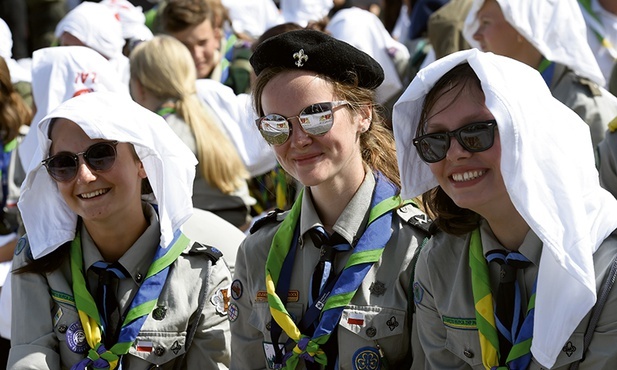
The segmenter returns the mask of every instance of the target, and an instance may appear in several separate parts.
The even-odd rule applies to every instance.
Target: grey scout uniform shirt
[[[204,309],[199,316],[199,325],[189,350],[184,359],[186,369],[215,369],[229,365],[229,326],[224,308],[223,295],[227,293],[230,282],[230,274],[223,259],[219,259],[209,270],[209,275],[204,279],[208,258],[205,254],[187,254],[193,242],[172,265],[164,287],[153,311],[146,320],[133,346],[123,358],[123,367],[132,369],[149,369],[154,365],[160,365],[160,369],[172,369],[175,361],[187,352],[184,347],[189,319],[197,311],[199,294],[203,284],[208,284]],[[85,357],[84,349],[88,349],[74,302],[69,257],[58,269],[45,275],[32,273],[14,275],[12,280],[13,300],[12,347],[7,368],[14,370],[23,369],[68,369]],[[144,204],[146,216],[150,219],[150,226],[119,261],[131,277],[120,281],[117,292],[122,312],[126,310],[146,275],[160,238],[158,218],[151,205]],[[82,225],[81,236],[85,270],[103,257]],[[29,247],[25,238],[26,244],[22,249],[17,249],[13,262],[15,269],[22,266],[28,261]],[[93,272],[88,272],[87,278],[91,293],[95,298],[97,280]],[[137,351],[136,344],[140,344],[141,348]]]
[[[400,215],[409,218],[418,214],[423,220],[424,214],[409,204],[403,210],[393,213],[392,228],[393,232],[380,260],[370,270],[350,303],[344,310],[338,325],[338,361],[340,369],[349,369],[378,364],[378,344],[383,351],[391,369],[398,369],[410,351],[408,304],[407,300],[411,275],[410,262],[419,244],[423,241],[425,234],[405,222]],[[265,347],[271,352],[270,315],[265,286],[265,265],[272,239],[280,224],[276,222],[265,225],[245,240],[239,249],[231,291],[230,315],[232,338],[232,354],[231,369],[264,369],[272,367],[265,355]],[[310,282],[320,253],[306,233],[310,228],[321,224],[312,202],[309,188],[305,188],[300,217],[300,240],[296,254],[286,308],[298,324],[307,308]],[[363,183],[332,228],[353,245],[365,230],[372,192],[376,183],[370,170]],[[335,271],[341,271],[352,251],[338,253],[334,265]],[[283,332],[279,340],[281,344],[287,342],[288,336]],[[298,369],[306,367],[301,359]],[[279,215],[277,221],[282,221],[285,215]]]
[[[475,324],[475,314],[469,263],[469,246],[470,234],[460,237],[441,232],[433,237],[421,252],[417,263],[414,284],[414,299],[416,306],[412,337],[412,346],[414,357],[413,369],[484,369],[478,334]],[[616,369],[617,362],[617,289],[613,288],[604,308],[584,361],[580,363],[580,370]],[[529,231],[519,251],[532,262],[531,266],[518,271],[517,277],[523,299],[522,308],[525,312],[537,274],[543,244],[533,231]],[[555,344],[562,349],[552,369],[567,370],[570,364],[582,358],[583,338],[589,319],[589,313],[578,326],[566,343]],[[596,283],[598,290],[617,252],[617,235],[613,234],[606,239],[593,256],[596,273]],[[492,249],[503,249],[484,220],[480,229],[484,255]],[[488,264],[493,296],[496,291],[499,279],[499,267],[495,264]],[[545,369],[533,358],[528,370]],[[576,304],[576,297],[571,297],[572,303]]]

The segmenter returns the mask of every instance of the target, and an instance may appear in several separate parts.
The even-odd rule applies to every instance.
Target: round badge
[[[413,287],[413,292],[414,300],[415,304],[419,304],[422,300],[424,292],[423,288],[422,287],[419,282],[414,282]]]
[[[234,322],[237,320],[239,313],[239,309],[238,307],[235,303],[231,303],[228,308],[228,315],[230,322]]]
[[[18,242],[15,248],[14,254],[17,256],[21,253],[26,245],[26,237],[21,237]]]
[[[76,353],[83,354],[87,352],[89,348],[86,339],[85,333],[79,321],[76,321],[70,325],[67,329],[66,334],[66,341],[67,345],[71,351]]]
[[[381,368],[380,363],[379,353],[377,349],[372,347],[364,347],[359,349],[354,353],[352,361],[352,366],[354,370],[377,370]]]
[[[232,282],[231,289],[231,295],[233,299],[237,300],[241,297],[243,292],[243,288],[242,284],[240,280],[235,280]]]

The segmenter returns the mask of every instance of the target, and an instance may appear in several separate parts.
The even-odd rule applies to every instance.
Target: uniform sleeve
[[[235,310],[235,314],[230,312],[231,331],[232,337],[231,342],[232,354],[231,365],[230,369],[246,370],[253,369],[265,369],[263,342],[264,338],[262,333],[250,324],[250,317],[253,310],[253,305],[250,286],[255,286],[249,274],[249,266],[252,265],[248,259],[247,253],[251,248],[244,241],[240,247],[237,255],[234,273],[234,285],[232,288],[232,302],[229,309]],[[240,288],[239,294],[233,292],[234,286]],[[261,276],[261,274],[251,274],[256,275]]]
[[[201,324],[196,332],[186,358],[186,369],[224,369],[228,368],[230,359],[230,338],[229,323],[226,317],[217,312],[215,305],[211,304],[207,301],[202,312]],[[220,259],[216,264],[212,265],[208,280],[208,290],[206,294],[206,299],[209,300],[216,295],[222,290],[227,291],[231,283],[230,272],[224,260]]]
[[[617,197],[617,165],[616,161],[617,147],[617,132],[613,133],[608,132],[604,139],[600,143],[597,148],[598,154],[600,182],[601,186],[610,192],[613,196]]]
[[[438,267],[429,265],[430,254],[432,243],[435,239],[431,239],[421,252],[416,266],[414,282],[414,299],[416,310],[412,332],[412,351],[414,359],[412,369],[438,369],[442,370],[453,369],[466,369],[470,367],[446,348],[446,330],[435,304],[431,281],[431,270]]]
[[[56,350],[58,346],[58,341],[54,332],[51,312],[53,304],[50,294],[50,288],[44,275],[35,273],[26,273],[22,274],[15,274],[11,277],[12,301],[12,312],[11,347],[8,360],[7,369],[16,370],[37,369],[60,370],[60,357]],[[13,268],[18,268],[25,265],[29,246],[20,243],[27,243],[26,238],[22,238],[16,248],[16,255],[13,259]]]

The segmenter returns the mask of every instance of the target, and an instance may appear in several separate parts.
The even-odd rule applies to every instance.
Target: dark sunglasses
[[[418,153],[423,160],[428,163],[433,163],[438,162],[444,159],[450,146],[451,137],[455,137],[459,144],[466,150],[470,152],[481,152],[490,149],[494,142],[494,131],[497,126],[496,120],[486,120],[488,121],[471,123],[449,132],[441,132],[431,133],[419,136],[413,140],[413,145],[416,146]]]
[[[274,145],[280,145],[286,142],[292,134],[292,126],[289,119],[297,118],[303,131],[310,135],[319,136],[325,135],[333,126],[333,112],[335,108],[350,104],[346,101],[334,101],[332,102],[325,102],[313,104],[303,109],[297,116],[287,117],[274,113],[257,119],[256,123],[261,134],[268,143]]]
[[[55,180],[59,182],[67,182],[73,180],[77,174],[79,166],[79,158],[80,154],[89,168],[94,171],[100,172],[109,170],[114,165],[117,154],[116,147],[119,141],[110,141],[106,142],[101,142],[93,144],[84,151],[79,153],[61,152],[42,161],[42,163],[46,168],[50,176]]]

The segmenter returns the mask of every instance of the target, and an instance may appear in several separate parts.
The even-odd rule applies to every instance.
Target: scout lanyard
[[[579,2],[582,6],[585,11],[582,12],[585,20],[592,30],[594,34],[602,46],[606,48],[610,54],[614,59],[617,59],[617,50],[608,39],[603,35],[605,31],[604,27],[601,20],[598,15],[594,13],[591,7],[591,0],[579,0]]]
[[[513,346],[506,360],[507,366],[499,366],[499,358],[506,355],[498,353],[499,342],[495,320],[487,261],[483,254],[480,232],[477,228],[471,235],[469,254],[469,262],[471,270],[472,286],[475,308],[476,319],[482,354],[482,360],[484,367],[488,370],[504,369],[519,370],[527,369],[531,360],[531,355],[530,351],[533,331],[533,325],[535,306],[535,299],[536,283],[534,285],[527,309],[527,313],[520,330],[513,342]]]
[[[538,70],[548,87],[550,88],[552,79],[554,74],[555,65],[556,64],[552,62],[543,57],[541,62],[538,68]]]
[[[79,231],[71,244],[70,254],[71,270],[75,302],[88,344],[90,348],[87,357],[71,367],[71,370],[83,370],[91,366],[96,369],[108,369],[112,370],[117,368],[120,357],[128,352],[137,337],[143,324],[154,307],[165,283],[169,271],[169,267],[179,256],[189,244],[189,239],[178,230],[169,248],[163,248],[159,245],[155,253],[153,261],[143,282],[132,301],[122,323],[118,340],[110,349],[106,349],[102,341],[102,321],[96,304],[86,286],[83,267],[83,258]]]
[[[276,292],[276,286],[279,281],[290,280],[286,277],[281,275],[285,258],[290,251],[294,232],[299,219],[302,200],[303,190],[299,195],[287,217],[282,222],[273,239],[266,263],[266,286],[270,311],[274,320],[297,345],[285,356],[283,369],[295,369],[300,359],[326,365],[328,360],[320,346],[327,342],[332,332],[336,327],[345,306],[349,303],[373,264],[380,259],[386,244],[392,234],[383,230],[390,230],[392,217],[392,210],[401,205],[400,197],[396,193],[396,187],[385,178],[382,174],[378,173],[376,177],[376,184],[371,206],[367,228],[358,242],[343,271],[334,286],[324,305],[320,320],[312,337],[303,335],[292,319],[281,299]]]

